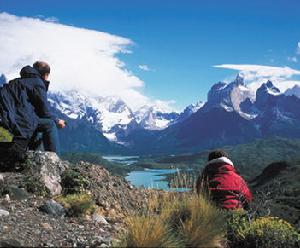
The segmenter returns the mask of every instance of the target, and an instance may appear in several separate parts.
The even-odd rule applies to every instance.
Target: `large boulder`
[[[47,193],[52,196],[61,194],[62,189],[61,184],[61,176],[64,171],[69,167],[69,163],[65,161],[60,160],[56,153],[50,152],[33,152],[28,152],[26,161],[23,163],[23,167],[24,171],[23,172],[26,176],[27,180],[26,181],[26,187],[28,191],[32,191],[34,193]]]

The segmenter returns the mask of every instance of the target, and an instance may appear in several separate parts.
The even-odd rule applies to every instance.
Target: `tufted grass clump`
[[[63,194],[77,194],[84,193],[88,187],[89,186],[89,182],[84,176],[80,174],[80,172],[75,169],[71,168],[73,169],[68,169],[64,171],[61,177],[61,184],[63,188]]]
[[[10,134],[11,133],[2,127],[0,127],[0,142],[12,142],[13,136]]]
[[[143,215],[139,216],[138,215],[127,218],[127,224],[128,228],[126,236],[122,239],[122,246],[129,247],[180,247],[182,242],[180,239],[175,236],[165,219],[158,215]]]
[[[226,224],[223,213],[219,210],[207,200],[201,196],[191,193],[182,193],[180,194],[175,193],[171,194],[165,194],[161,196],[154,195],[148,202],[148,209],[139,215],[130,216],[127,221],[128,230],[123,238],[122,245],[129,247],[221,247],[221,244],[224,240]]]
[[[269,217],[271,216],[259,217],[252,220],[248,218],[247,213],[242,211],[235,211],[231,213],[228,219],[228,239],[229,247],[233,248],[242,247],[248,248],[257,247],[267,248],[272,247],[284,248],[287,247],[297,247],[297,244],[300,245],[300,235],[293,226],[289,223],[277,217]]]
[[[94,212],[96,208],[96,206],[90,194],[80,193],[82,194],[69,194],[64,196],[62,195],[57,197],[55,200],[64,206],[64,208],[68,210],[67,211],[68,216],[75,217],[80,217],[86,215],[88,215]]]
[[[179,216],[181,216],[180,220],[179,231],[185,241],[187,247],[221,247],[224,240],[225,228],[225,220],[222,212],[213,205],[206,199],[197,195],[195,195],[182,201],[179,205]]]
[[[50,196],[50,192],[48,188],[36,178],[31,176],[26,176],[24,180],[24,185],[27,191],[30,193],[37,194],[35,195],[46,197]]]

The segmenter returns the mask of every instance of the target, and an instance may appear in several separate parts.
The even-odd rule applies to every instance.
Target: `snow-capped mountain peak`
[[[72,119],[86,119],[90,121],[94,126],[105,134],[115,125],[126,125],[130,123],[134,118],[133,114],[130,108],[126,105],[124,101],[117,97],[94,97],[88,96],[84,93],[74,90],[63,92],[49,92],[49,100],[51,105]]]
[[[203,108],[204,102],[200,101],[199,101],[194,104],[192,104],[186,107],[183,112],[188,111],[192,113],[196,113],[202,106]]]
[[[131,109],[120,97],[114,96],[91,96],[83,92],[80,92],[76,90],[69,90],[71,91],[49,92],[49,101],[52,106],[67,116],[72,119],[84,119],[88,121],[92,124],[110,140],[115,142],[122,143],[121,139],[131,131],[137,128],[142,128],[150,130],[160,130],[165,128],[174,123],[174,121],[178,118],[179,114],[175,112],[167,112],[160,104],[146,105],[134,112]]]
[[[245,85],[244,78],[243,76],[242,76],[238,73],[235,79],[232,83],[233,84],[237,86],[244,86]]]
[[[288,96],[292,96],[293,95],[299,98],[300,98],[300,86],[298,85],[294,85],[294,87],[287,89],[284,94]]]
[[[249,88],[245,85],[244,80],[239,74],[238,74],[235,80],[232,82],[228,84],[224,83],[225,82],[220,82],[212,86],[212,87],[208,93],[208,100],[204,107],[207,109],[210,109],[216,107],[221,107],[230,112],[235,111],[239,112],[240,110],[240,103],[247,99],[252,97],[252,94]]]
[[[281,94],[280,90],[276,87],[274,85],[269,79],[267,82],[268,83],[262,84],[261,88],[262,87],[265,91],[266,90],[268,94],[274,95],[278,95]]]
[[[157,105],[145,105],[139,109],[134,113],[137,121],[144,129],[153,130],[160,130],[166,128],[178,118],[179,114],[175,112],[168,112],[166,111],[161,107]]]

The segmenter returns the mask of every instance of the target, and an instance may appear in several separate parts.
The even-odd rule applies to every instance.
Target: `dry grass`
[[[185,219],[181,222],[180,231],[182,234],[188,247],[222,247],[222,241],[224,240],[225,226],[225,220],[221,211],[211,204],[205,199],[199,196],[189,197],[184,203],[184,207],[182,209],[181,216],[184,216]]]
[[[68,215],[71,216],[78,217],[83,216],[87,214],[91,214],[95,209],[96,208],[91,196],[91,195],[83,193],[79,194],[71,194],[63,196],[63,195],[56,197],[55,200],[64,206],[67,210]]]
[[[148,200],[148,209],[139,215],[133,215],[127,219],[127,223],[128,229],[122,243],[128,247],[220,247],[225,233],[225,227],[226,223],[223,216],[222,212],[201,196],[193,193],[165,193],[163,194],[155,194]]]
[[[135,216],[127,218],[128,229],[128,233],[124,241],[126,241],[121,245],[125,245],[128,247],[178,247],[182,246],[181,240],[177,238],[173,233],[165,221],[161,216],[157,215],[153,216],[149,215],[147,216]]]
[[[170,182],[170,186],[173,188],[186,188],[193,192],[196,192],[196,179],[197,179],[193,173],[189,173],[187,172],[183,173],[179,170],[177,168],[177,171],[174,175]]]

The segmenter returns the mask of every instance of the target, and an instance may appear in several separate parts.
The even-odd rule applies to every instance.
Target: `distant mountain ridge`
[[[195,152],[204,149],[209,149],[226,145],[231,145],[249,142],[257,138],[264,138],[278,136],[292,138],[300,138],[300,99],[294,95],[290,96],[280,92],[270,80],[264,83],[253,93],[244,82],[243,78],[238,75],[234,81],[228,84],[221,82],[214,84],[208,94],[208,100],[198,111],[182,122],[175,123],[167,128],[156,133],[148,134],[138,133],[130,138],[135,142],[132,146],[140,153],[146,152],[140,144],[147,143],[147,149],[155,153],[168,153]]]
[[[92,97],[82,92],[71,90],[72,91],[49,92],[48,97],[52,107],[72,120],[85,121],[90,123],[94,128],[102,133],[109,141],[124,145],[127,145],[127,141],[126,137],[134,130],[162,130],[173,124],[184,120],[197,111],[202,106],[201,102],[188,106],[183,113],[171,112],[166,111],[155,105],[147,105],[143,106],[136,111],[132,111],[130,107],[119,97],[113,96],[99,97]]]
[[[277,136],[291,138],[300,138],[300,87],[296,85],[292,88],[282,92],[270,81],[265,82],[255,91],[245,83],[243,77],[237,75],[236,79],[229,83],[219,82],[213,85],[208,93],[207,101],[189,105],[180,113],[165,110],[155,104],[143,106],[134,111],[119,97],[113,96],[92,96],[80,91],[75,90],[54,92],[49,92],[49,102],[54,112],[68,121],[68,128],[61,130],[61,140],[63,151],[74,151],[127,154],[175,153],[186,152],[194,152],[204,149],[210,149],[215,147],[245,143],[257,138],[263,138]],[[0,84],[6,83],[6,76],[0,75]]]

